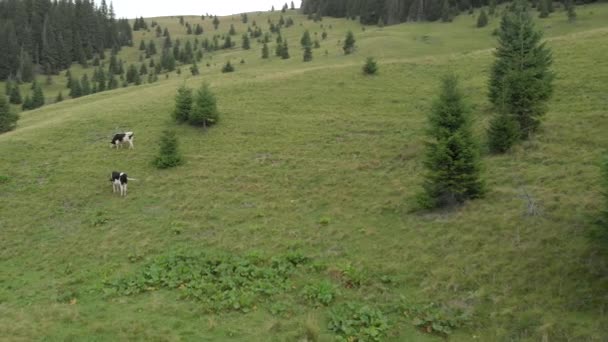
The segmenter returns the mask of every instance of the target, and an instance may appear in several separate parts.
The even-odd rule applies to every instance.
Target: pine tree
[[[312,61],[313,57],[312,53],[312,49],[310,45],[308,45],[304,47],[303,60],[305,62],[307,62]]]
[[[443,78],[440,95],[433,105],[432,111],[429,117],[430,128],[428,132],[430,140],[427,146],[425,165],[427,171],[423,185],[424,191],[418,199],[421,206],[428,209],[455,205],[470,199],[481,197],[484,192],[484,185],[480,178],[480,165],[478,148],[472,135],[468,109],[463,100],[463,96],[458,88],[458,82],[456,77],[451,74]]]
[[[62,92],[60,91],[57,96],[55,100],[56,103],[62,102],[64,100]]]
[[[191,112],[192,106],[192,90],[188,88],[184,85],[183,85],[178,88],[177,93],[175,99],[175,107],[173,113],[173,117],[176,121],[180,122],[184,122],[188,121]]]
[[[301,42],[301,45],[304,49],[306,46],[310,46],[312,44],[310,34],[308,30],[306,30],[303,35],[300,42]]]
[[[488,18],[484,9],[482,8],[478,17],[477,23],[477,27],[480,28],[487,26],[488,22]]]
[[[245,50],[249,50],[250,48],[250,40],[248,35],[247,34],[243,34],[242,39],[242,48]]]
[[[268,44],[265,42],[264,42],[262,50],[262,58],[264,59],[268,59],[269,57],[269,51]]]
[[[146,50],[146,45],[143,39],[142,40],[140,44],[139,49],[139,50],[144,51]]]
[[[110,74],[108,82],[107,89],[110,90],[115,89],[119,87],[119,83],[114,74]]]
[[[19,118],[19,115],[13,112],[10,107],[8,102],[6,101],[6,97],[0,94],[0,133],[8,132],[16,128],[17,122]]]
[[[218,122],[219,116],[216,99],[207,84],[203,84],[201,88],[197,90],[193,103],[192,110],[188,120],[190,124],[197,126],[201,126],[205,127],[213,125]]]
[[[20,88],[18,84],[14,83],[12,88],[10,94],[9,100],[11,104],[17,104],[15,105],[22,104],[23,100],[21,95]]]
[[[228,49],[232,48],[232,43],[231,38],[228,34],[228,36],[226,36],[223,46],[224,49]]]
[[[137,73],[137,69],[134,64],[131,64],[128,69],[126,75],[126,80],[128,83],[132,83],[135,81],[135,77]]]
[[[92,92],[90,83],[87,74],[85,74],[82,76],[79,86],[80,84],[80,92],[81,96],[85,96],[91,94]]]
[[[547,18],[549,15],[549,6],[548,2],[553,0],[540,0],[539,3],[539,18]]]
[[[147,67],[145,63],[142,63],[139,70],[140,75],[145,75],[149,72],[148,71]]]
[[[448,0],[443,0],[442,4],[441,5],[441,21],[445,23],[453,21],[452,20],[452,11],[450,7],[450,1]]]
[[[34,109],[33,103],[31,98],[28,94],[23,102],[22,106],[22,110],[25,111],[29,110]]]
[[[572,0],[566,0],[565,6],[566,8],[568,21],[572,23],[572,22],[576,21],[576,18],[575,5]]]
[[[200,72],[198,66],[196,62],[194,62],[190,69],[192,75],[195,76],[200,74]]]
[[[295,6],[293,1],[291,1],[291,5],[290,9],[293,10],[295,10]]]
[[[235,69],[234,68],[230,62],[231,61],[227,61],[227,63],[223,66],[222,71],[222,73],[227,73],[234,72]]]
[[[80,82],[78,79],[72,79],[71,83],[70,92],[69,94],[72,99],[77,98],[81,96],[82,96],[82,92]]]
[[[236,31],[234,25],[232,24],[231,23],[229,31],[229,35],[236,35]]]
[[[490,16],[494,16],[496,12],[496,7],[497,5],[496,0],[489,0],[489,14]]]
[[[488,144],[491,153],[504,153],[511,149],[512,146],[518,141],[520,132],[518,122],[512,115],[502,112],[504,113],[499,113],[492,118],[488,130]]]
[[[378,67],[373,57],[368,57],[366,60],[366,62],[363,67],[363,70],[364,74],[369,75],[373,75],[377,73]]]
[[[525,0],[516,0],[502,19],[498,33],[498,39],[499,45],[495,53],[496,59],[492,67],[489,85],[489,99],[496,109],[504,105],[505,111],[515,116],[521,129],[521,138],[526,139],[532,133],[537,130],[540,124],[540,118],[546,111],[546,102],[552,94],[552,81],[554,77],[549,68],[552,63],[551,51],[541,41],[542,33],[536,30]]]
[[[349,30],[347,34],[345,39],[343,48],[345,55],[351,54],[354,50],[355,46],[355,40],[353,32]]]
[[[32,99],[32,106],[34,109],[37,108],[44,106],[45,102],[45,100],[43,92],[41,86],[38,84],[36,84],[33,94]]]
[[[290,58],[288,44],[287,39],[284,39],[280,50],[282,60],[283,59],[288,59]]]
[[[214,29],[217,30],[219,26],[220,22],[217,16],[214,16],[213,23]]]
[[[154,159],[153,163],[157,168],[161,169],[165,169],[177,166],[183,163],[182,157],[178,149],[178,140],[175,132],[168,130],[164,130],[161,139],[160,144],[159,155]]]

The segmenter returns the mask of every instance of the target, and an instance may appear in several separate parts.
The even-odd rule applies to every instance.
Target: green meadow
[[[274,57],[274,37],[270,44],[271,59],[261,60],[261,44],[253,39],[251,50],[240,49],[240,38],[247,28],[238,15],[222,17],[217,33],[224,34],[234,23],[236,48],[203,54],[199,76],[191,76],[187,65],[178,73],[161,74],[157,83],[131,86],[52,104],[60,89],[67,98],[64,72],[44,87],[48,105],[22,114],[17,130],[0,135],[0,340],[99,341],[134,340],[157,341],[331,341],[358,335],[362,341],[555,341],[608,341],[608,257],[591,236],[603,204],[599,186],[599,162],[608,144],[608,4],[577,6],[577,21],[570,24],[560,8],[547,19],[536,21],[554,55],[555,91],[539,133],[506,155],[494,156],[485,153],[485,129],[492,113],[487,97],[487,83],[499,17],[491,17],[487,28],[475,28],[477,15],[460,15],[451,23],[409,23],[388,27],[361,26],[357,21],[327,18],[315,23],[292,10],[282,15],[293,18],[295,25],[281,31],[289,43],[291,59]],[[489,190],[486,197],[447,211],[413,212],[415,194],[421,189],[427,115],[438,92],[440,77],[450,71],[458,75],[473,116],[475,132],[483,151],[483,175]],[[207,81],[218,100],[221,122],[207,130],[174,123],[171,118],[177,88],[183,84],[196,88]],[[162,130],[175,129],[185,163],[175,169],[159,170],[152,165]],[[189,271],[170,267],[165,258],[190,255],[194,270],[202,264],[226,265],[212,272],[206,288],[188,286]],[[135,33],[135,47],[122,49],[118,57],[139,67],[139,41],[154,39],[159,52],[163,42],[152,31]],[[112,193],[108,175],[115,169],[133,176],[126,199]],[[176,17],[146,18],[168,28],[173,39],[192,40]],[[320,43],[312,62],[303,63],[300,37],[306,28]],[[109,149],[113,133],[125,130],[135,131],[135,149]],[[278,22],[280,11],[248,14],[266,33],[269,19]],[[215,34],[210,19],[187,15],[184,21],[205,27],[201,39]],[[349,29],[357,38],[355,54],[344,56],[341,43]],[[365,76],[360,69],[368,55],[378,60],[379,75]],[[236,72],[225,75],[219,70],[230,59]],[[77,77],[94,70],[75,66],[70,70]]]

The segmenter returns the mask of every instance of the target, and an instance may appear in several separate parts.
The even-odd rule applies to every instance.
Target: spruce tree
[[[0,95],[0,133],[8,132],[16,128],[17,122],[19,118],[19,115],[13,112],[10,107],[7,101],[5,96]]]
[[[313,58],[311,45],[308,45],[304,47],[303,60],[305,62],[313,61],[312,60]]]
[[[36,84],[33,94],[32,99],[32,106],[34,109],[37,108],[44,106],[45,102],[45,100],[43,92],[41,86],[38,84]]]
[[[290,58],[288,44],[287,39],[284,39],[280,50],[282,60],[283,59],[288,59]]]
[[[372,75],[376,74],[378,69],[377,64],[374,59],[373,57],[368,57],[366,60],[366,62],[363,67],[363,70],[364,74],[368,75]]]
[[[540,0],[539,3],[539,18],[547,18],[549,15],[549,7],[548,2],[553,0]]]
[[[496,7],[497,5],[496,0],[489,0],[489,14],[490,16],[494,16],[496,12]]]
[[[153,163],[157,168],[161,169],[165,169],[177,166],[183,163],[182,157],[178,149],[178,140],[176,135],[174,131],[168,130],[164,130],[160,142],[160,147],[158,156],[154,159]]]
[[[108,82],[108,87],[107,85],[108,90],[110,90],[118,88],[119,84],[119,83],[114,74],[110,74]]]
[[[142,40],[140,43],[139,50],[144,51],[146,50],[146,45],[143,39]]]
[[[70,92],[69,94],[72,99],[77,98],[81,96],[82,96],[82,91],[80,83],[81,82],[77,79],[72,79],[71,83]]]
[[[572,22],[576,21],[576,17],[575,6],[574,2],[571,0],[566,0],[565,5],[566,8],[568,21],[572,23]]]
[[[301,45],[304,49],[306,46],[310,46],[312,43],[310,34],[308,30],[306,30],[301,38]]]
[[[229,35],[236,35],[236,31],[234,25],[232,24],[231,23],[229,31]]]
[[[477,22],[477,27],[480,28],[487,26],[488,22],[488,18],[484,9],[482,8],[479,15]]]
[[[347,34],[345,39],[343,48],[345,55],[351,54],[354,50],[355,46],[355,40],[353,32],[349,30]]]
[[[250,40],[248,34],[243,34],[242,39],[242,48],[245,50],[249,50],[250,48]]]
[[[539,127],[541,117],[546,111],[546,102],[552,94],[552,81],[554,77],[549,68],[552,63],[551,51],[541,41],[542,33],[536,30],[525,0],[516,0],[510,7],[508,12],[503,16],[498,33],[498,41],[499,45],[495,52],[496,59],[492,67],[489,85],[489,100],[497,108],[504,106],[505,111],[515,116],[521,129],[521,138],[525,139]]]
[[[264,59],[268,59],[269,57],[269,51],[268,44],[265,42],[264,42],[262,50],[262,58]]]
[[[29,110],[34,109],[33,103],[31,98],[28,94],[23,102],[22,106],[22,110],[25,111]]]
[[[220,22],[217,16],[214,16],[213,23],[214,29],[217,30],[219,26]]]
[[[189,123],[193,125],[207,127],[215,124],[218,122],[219,116],[216,99],[207,84],[203,84],[197,91],[195,95],[190,115],[188,119]]]
[[[234,68],[230,62],[231,61],[227,61],[227,62],[222,68],[222,73],[227,73],[234,72],[235,69]]]
[[[22,104],[23,100],[21,94],[19,85],[16,83],[14,83],[11,89],[10,94],[9,100],[11,104]]]
[[[424,192],[418,198],[420,206],[429,209],[454,205],[462,203],[467,200],[481,197],[484,192],[484,185],[480,177],[480,168],[479,151],[472,135],[468,109],[464,101],[462,93],[458,88],[457,78],[453,75],[447,75],[442,80],[441,92],[434,103],[429,118],[430,127],[427,133],[430,139],[427,147],[426,156],[424,164],[427,170],[423,184]]]
[[[195,76],[199,75],[200,73],[198,66],[196,62],[196,60],[191,67],[190,70],[192,75]]]
[[[89,82],[88,75],[86,74],[84,74],[81,79],[80,84],[80,92],[83,97],[92,93],[91,88],[91,86]]]
[[[148,69],[147,68],[146,63],[142,63],[139,70],[140,75],[146,75],[148,73]]]
[[[176,121],[180,122],[184,122],[188,121],[192,107],[192,90],[183,85],[178,88],[175,100],[175,107],[173,113],[173,117]]]
[[[57,96],[55,100],[56,103],[61,102],[64,100],[62,92],[60,91]]]

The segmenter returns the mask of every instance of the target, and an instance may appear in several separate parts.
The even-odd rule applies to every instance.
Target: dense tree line
[[[489,0],[302,0],[301,11],[311,17],[314,15],[319,16],[327,16],[345,18],[358,18],[364,24],[379,24],[377,23],[395,24],[408,21],[421,21],[425,20],[432,21],[442,19],[442,15],[450,17],[459,13],[459,12],[492,4],[496,5],[497,1]],[[597,0],[584,0],[579,2],[589,3]],[[505,1],[498,1],[499,4]]]
[[[116,19],[112,4],[108,7],[105,0],[98,6],[91,0],[0,0],[0,71],[0,80],[13,77],[19,81],[29,82],[33,79],[35,70],[41,70],[47,74],[56,74],[62,69],[68,68],[73,61],[86,65],[87,60],[98,54],[103,60],[103,49],[132,45],[132,31],[127,19]]]

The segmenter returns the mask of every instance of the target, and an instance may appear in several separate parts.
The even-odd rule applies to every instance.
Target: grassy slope
[[[79,338],[95,333],[101,340],[136,338],[167,340],[188,339],[295,339],[307,325],[317,326],[325,338],[332,337],[325,330],[326,309],[312,309],[297,300],[287,302],[293,307],[288,316],[272,316],[264,306],[250,314],[225,313],[214,315],[202,314],[196,303],[177,299],[174,293],[164,292],[107,300],[100,295],[101,280],[136,270],[142,262],[129,263],[127,256],[133,254],[151,258],[177,248],[246,252],[280,253],[295,248],[336,268],[350,263],[369,272],[367,284],[359,290],[344,290],[340,300],[350,299],[385,306],[398,302],[401,295],[414,302],[452,303],[476,310],[474,324],[457,332],[453,340],[540,339],[606,340],[605,262],[586,237],[599,206],[597,160],[608,142],[605,86],[608,66],[604,57],[608,52],[607,6],[579,7],[579,22],[569,26],[561,13],[542,23],[555,54],[556,90],[541,134],[509,155],[485,158],[486,175],[491,190],[486,199],[470,203],[459,211],[424,215],[408,213],[408,202],[419,188],[425,119],[440,76],[450,69],[460,75],[472,106],[480,134],[489,117],[485,88],[493,43],[491,28],[473,29],[474,17],[461,17],[453,24],[407,24],[362,32],[358,23],[324,19],[338,34],[332,34],[312,63],[301,63],[298,45],[303,18],[293,15],[297,26],[284,32],[291,43],[292,60],[261,61],[257,42],[251,51],[214,55],[200,77],[184,77],[193,88],[203,80],[210,81],[219,100],[223,123],[206,133],[184,126],[175,126],[188,164],[170,171],[158,171],[150,166],[161,129],[174,125],[168,120],[175,89],[183,81],[173,73],[168,81],[102,93],[24,113],[17,131],[0,136],[0,175],[10,176],[10,182],[0,185],[0,261],[0,335],[16,339],[49,338],[54,339]],[[141,181],[132,183],[128,200],[112,196],[106,177],[111,169],[124,170]],[[399,314],[390,314],[392,340],[433,340],[417,331]],[[136,131],[136,151],[110,151],[105,142],[114,131],[127,128]],[[348,26],[356,31],[359,49],[355,56],[342,57],[337,43]],[[363,57],[373,54],[379,58],[381,75],[370,79],[359,74]],[[542,216],[527,217],[521,196],[523,187],[541,204]],[[219,74],[220,65],[229,57],[248,61],[232,75]],[[376,279],[387,274],[396,280],[385,292]],[[72,291],[79,301],[73,306],[57,299]],[[100,216],[109,220],[102,226],[92,225]],[[328,226],[318,224],[323,216],[331,219]],[[176,225],[184,229],[179,236],[171,231]],[[267,14],[250,17],[264,23]]]

